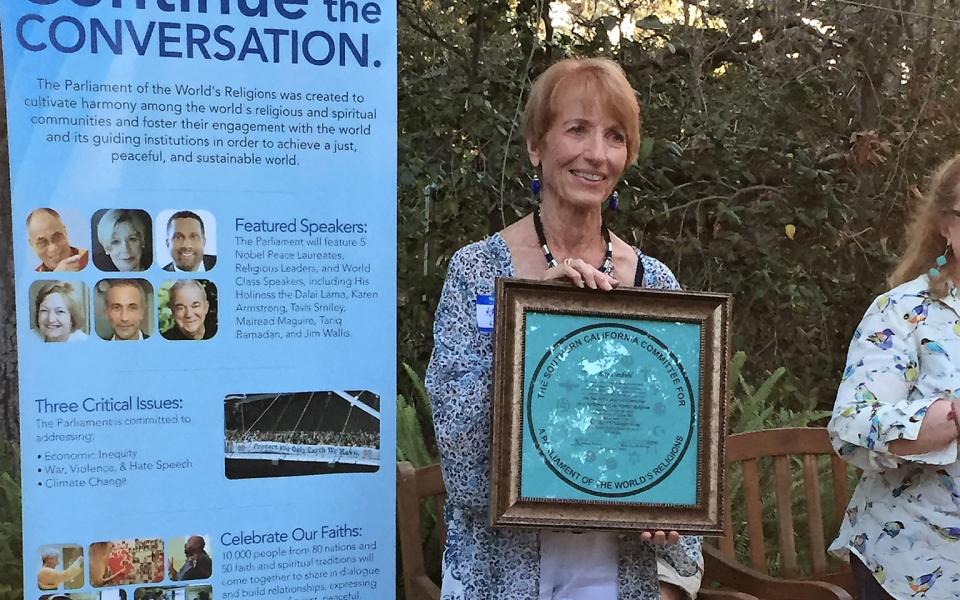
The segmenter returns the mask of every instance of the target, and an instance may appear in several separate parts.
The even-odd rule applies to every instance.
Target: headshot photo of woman
[[[88,338],[88,310],[85,285],[79,282],[51,281],[38,281],[31,286],[30,294],[33,299],[31,305],[33,330],[43,342],[52,342],[82,341]]]
[[[94,254],[93,259],[95,266],[102,271],[117,272],[145,271],[152,263],[152,227],[150,217],[145,211],[133,209],[109,209],[98,211],[94,214],[93,223]]]
[[[425,384],[433,403],[437,440],[447,493],[446,508],[448,535],[444,554],[441,598],[445,600],[471,600],[477,598],[522,598],[536,600],[587,598],[594,600],[674,600],[696,596],[703,570],[699,539],[663,531],[622,534],[595,532],[575,533],[489,527],[492,335],[492,323],[480,323],[479,299],[493,297],[497,277],[561,281],[602,294],[619,286],[679,289],[679,283],[665,265],[609,231],[603,220],[604,205],[615,202],[615,190],[624,170],[636,160],[640,144],[640,111],[636,95],[620,66],[607,59],[566,59],[548,68],[532,85],[523,116],[523,132],[531,165],[537,174],[532,187],[540,202],[534,211],[492,236],[459,249],[452,257],[435,318],[434,345]]]

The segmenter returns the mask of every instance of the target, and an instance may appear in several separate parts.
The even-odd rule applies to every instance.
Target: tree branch
[[[651,218],[655,219],[666,216],[674,212],[680,211],[706,202],[718,200],[725,200],[732,201],[743,195],[754,192],[765,191],[782,194],[780,188],[766,185],[755,185],[742,188],[730,195],[711,195],[696,199],[677,206],[671,207],[655,215]]]
[[[421,11],[418,4],[415,0],[414,2],[402,2],[398,4],[398,14],[413,30],[433,41],[454,54],[462,60],[466,61],[466,55],[460,48],[449,42],[438,32]],[[414,21],[407,10],[402,10],[405,5],[409,8],[413,8],[412,12],[416,13],[417,21]],[[416,7],[412,7],[412,5],[417,5]]]

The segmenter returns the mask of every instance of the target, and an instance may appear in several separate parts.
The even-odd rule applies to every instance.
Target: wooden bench
[[[446,497],[445,488],[439,463],[416,470],[410,462],[397,462],[397,510],[399,546],[401,556],[405,596],[406,600],[440,600],[440,587],[427,576],[421,539],[421,501],[432,502],[438,516],[441,544],[445,543],[446,535],[443,514],[443,505]]]
[[[765,598],[784,600],[850,600],[855,585],[848,563],[844,562],[831,570],[826,552],[827,537],[824,532],[821,479],[821,470],[829,470],[832,490],[834,522],[840,524],[849,500],[847,465],[833,451],[825,428],[789,428],[738,434],[728,437],[725,452],[727,492],[725,511],[727,536],[719,540],[718,548],[704,544],[705,580]],[[764,503],[761,494],[761,473],[768,469],[767,462],[772,463],[779,561],[782,567],[776,578],[768,573],[768,550],[763,528]],[[740,527],[731,524],[731,475],[740,464],[746,510],[746,528],[749,545],[750,567],[736,561],[735,539]],[[794,508],[792,463],[801,463],[806,521],[805,539],[809,542],[806,551],[813,566],[808,573],[801,573],[798,562]]]
[[[406,600],[440,600],[440,587],[427,575],[421,539],[421,501],[433,502],[438,515],[441,544],[446,540],[443,519],[443,504],[445,497],[445,488],[439,465],[434,465],[418,469],[408,462],[399,462],[397,468],[398,531]],[[707,590],[703,589],[697,596],[705,600],[758,600],[755,596],[740,592]]]

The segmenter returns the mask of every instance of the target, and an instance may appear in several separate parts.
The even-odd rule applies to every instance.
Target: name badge
[[[495,307],[494,304],[494,297],[491,295],[477,295],[476,302],[476,311],[477,325],[480,332],[485,333],[493,333]]]

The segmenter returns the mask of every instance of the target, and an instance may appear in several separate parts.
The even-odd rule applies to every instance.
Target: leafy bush
[[[748,352],[757,368],[769,371],[789,364],[782,401],[798,412],[811,403],[827,409],[842,369],[846,347],[860,314],[878,293],[901,245],[903,224],[929,170],[960,148],[960,124],[954,106],[960,80],[960,38],[944,17],[955,17],[955,6],[947,0],[930,0],[921,11],[900,13],[833,2],[714,0],[708,2],[566,2],[557,22],[548,17],[560,4],[530,0],[479,2],[400,0],[399,311],[401,360],[422,372],[430,350],[430,324],[449,256],[461,245],[493,233],[531,210],[533,203],[527,188],[531,170],[518,129],[518,111],[530,80],[563,56],[608,55],[623,65],[642,102],[646,140],[641,162],[627,171],[619,188],[624,209],[608,218],[614,232],[669,264],[687,288],[735,293],[734,345]]]
[[[19,448],[8,442],[0,444],[0,600],[18,600],[23,598],[23,578],[21,490],[19,476]]]
[[[746,353],[738,350],[731,362],[730,382],[732,391],[730,405],[730,434],[757,431],[767,429],[793,427],[805,427],[824,422],[830,415],[830,411],[818,410],[812,401],[792,407],[783,402],[783,396],[793,391],[783,386],[783,381],[787,373],[786,367],[780,367],[767,374],[760,385],[749,384],[744,373]]]
[[[730,433],[742,433],[769,429],[810,426],[823,423],[830,415],[829,411],[818,410],[812,401],[804,406],[789,408],[780,400],[789,390],[782,388],[787,371],[783,366],[765,375],[759,385],[749,383],[744,373],[746,354],[740,350],[733,358],[730,375],[732,395],[730,407]],[[731,518],[738,561],[744,564],[751,564],[746,530],[747,512],[742,470],[739,465],[732,465],[726,472],[730,494]],[[809,554],[808,523],[809,516],[802,491],[805,485],[802,472],[802,462],[795,456],[791,471],[794,526],[798,565],[806,572],[810,573],[811,559]],[[767,541],[775,539],[778,528],[773,465],[771,459],[761,459],[758,463],[761,503],[763,510],[763,530]],[[768,549],[779,547],[779,543],[768,543],[767,568],[770,572],[777,572],[781,568],[782,556]],[[830,464],[829,459],[821,459],[819,466],[819,480],[831,481],[829,474]],[[822,486],[822,499],[824,506],[833,506],[833,486]],[[838,523],[828,522],[824,529],[826,537],[837,530]]]
[[[434,429],[430,399],[425,389],[422,378],[407,364],[402,365],[414,392],[413,403],[408,402],[403,395],[398,395],[398,415],[397,419],[398,459],[408,461],[418,468],[434,464],[439,461],[436,449],[428,450],[428,445],[432,445],[430,441],[434,436]]]

